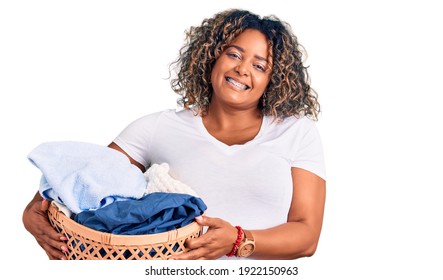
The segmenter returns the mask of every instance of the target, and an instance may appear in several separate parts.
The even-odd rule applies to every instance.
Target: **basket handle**
[[[176,229],[168,231],[168,242],[172,240],[176,240],[178,235],[178,231],[179,230]]]
[[[100,235],[101,242],[105,244],[111,244],[112,235],[109,233],[102,232]]]

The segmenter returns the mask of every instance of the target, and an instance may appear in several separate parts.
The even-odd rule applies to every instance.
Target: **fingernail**
[[[198,220],[196,221],[200,222],[204,219],[203,218],[202,216],[198,216],[194,218],[196,219],[194,220]]]
[[[69,252],[67,247],[63,246],[61,246],[61,250],[65,252]]]
[[[61,257],[60,260],[66,260],[66,257]]]
[[[62,236],[61,238],[60,236],[60,240],[65,241],[69,240],[68,239],[66,236]]]

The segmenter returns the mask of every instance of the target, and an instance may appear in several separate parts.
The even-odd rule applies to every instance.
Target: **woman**
[[[172,176],[192,187],[208,206],[205,216],[195,219],[207,230],[201,237],[187,241],[188,252],[177,255],[173,259],[217,259],[235,256],[259,259],[291,259],[313,255],[316,249],[321,231],[325,198],[325,175],[322,146],[315,124],[319,110],[316,94],[310,87],[306,68],[303,64],[301,48],[288,26],[275,17],[261,18],[247,11],[239,10],[227,10],[205,20],[200,26],[191,28],[187,35],[187,41],[174,65],[178,66],[177,76],[171,82],[173,90],[181,96],[179,101],[185,110],[177,111],[167,110],[142,117],[129,125],[109,146],[125,154],[131,162],[143,171],[152,164],[168,162]],[[23,219],[25,227],[37,240],[51,259],[64,259],[63,250],[67,250],[63,236],[55,232],[49,224],[45,210],[48,204],[38,193],[24,210]]]

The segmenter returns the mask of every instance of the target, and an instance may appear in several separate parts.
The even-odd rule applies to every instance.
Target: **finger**
[[[52,256],[57,259],[59,259],[64,256],[63,252],[68,252],[68,247],[66,243],[67,238],[63,234],[59,233],[51,226],[47,220],[40,221],[40,228],[39,232],[35,236],[39,244]]]
[[[49,258],[49,259],[54,260],[66,260],[66,256],[61,250],[57,250],[57,249],[47,244],[46,244],[42,246]],[[67,250],[67,246],[65,246],[66,248]]]
[[[64,252],[70,252],[66,243],[58,240],[56,239],[52,239],[47,236],[46,236],[44,237],[43,238],[44,242],[41,242],[46,245],[45,248],[45,250],[51,250],[51,254],[53,255],[55,254],[59,256],[64,255]],[[54,254],[54,250],[58,252]]]
[[[43,199],[41,203],[41,209],[39,210],[44,211],[46,212],[48,210],[49,206],[49,202],[45,199]]]
[[[188,249],[193,250],[202,247],[206,247],[214,242],[214,237],[212,233],[207,233],[197,238],[188,238],[185,242],[185,247]]]
[[[195,260],[201,258],[205,256],[205,250],[201,248],[197,248],[199,249],[192,250],[175,255],[172,256],[168,259],[173,260]]]
[[[68,245],[64,242],[54,240],[45,235],[40,235],[36,238],[39,244],[47,253],[47,254],[52,256],[57,259],[61,259],[64,255],[64,252],[69,252]]]
[[[61,233],[57,232],[54,228],[50,227],[46,228],[45,228],[43,233],[47,239],[48,242],[50,242],[54,243],[54,246],[60,245],[60,243],[63,243],[68,240],[66,236]]]
[[[67,244],[63,242],[55,242],[55,243],[51,241],[50,242],[46,241],[48,240],[46,236],[40,236],[36,237],[37,241],[39,244],[45,251],[50,258],[51,259],[66,259],[64,252],[69,252],[69,250]]]
[[[195,218],[195,221],[199,224],[203,226],[214,227],[219,227],[222,225],[222,221],[218,218],[216,218],[205,216],[199,216]]]
[[[45,242],[50,244],[55,247],[59,247],[62,245],[63,241],[65,241],[68,239],[61,233],[57,232],[57,231],[54,227],[53,228],[49,222],[47,215],[42,214],[37,220],[36,218],[35,224],[39,226],[37,226],[37,231],[36,236],[41,239]]]
[[[45,251],[45,252],[50,260],[59,260],[59,257],[58,259],[55,255],[54,257],[50,252]]]

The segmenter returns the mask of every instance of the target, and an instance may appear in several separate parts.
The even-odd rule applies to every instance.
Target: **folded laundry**
[[[208,208],[200,198],[187,194],[155,192],[147,195],[142,198],[137,200],[117,201],[105,207],[92,211],[84,211],[78,214],[74,218],[75,221],[88,227],[103,232],[118,234],[131,235],[160,233],[179,228],[185,226],[194,221],[194,218],[201,215]]]
[[[196,192],[191,188],[187,185],[180,181],[173,178],[169,173],[170,168],[167,163],[162,163],[160,164],[154,164],[148,168],[144,175],[148,183],[147,190],[146,188],[145,194],[156,192],[164,192],[189,194],[194,196],[198,196]]]
[[[49,200],[54,200],[65,205],[75,214],[88,210],[95,210],[117,201],[142,198],[146,189],[147,183],[143,174],[136,166],[132,165],[126,156],[120,152],[107,147],[89,143],[70,141],[56,141],[41,144],[31,151],[27,158],[42,171],[42,176],[39,191],[42,196]]]

